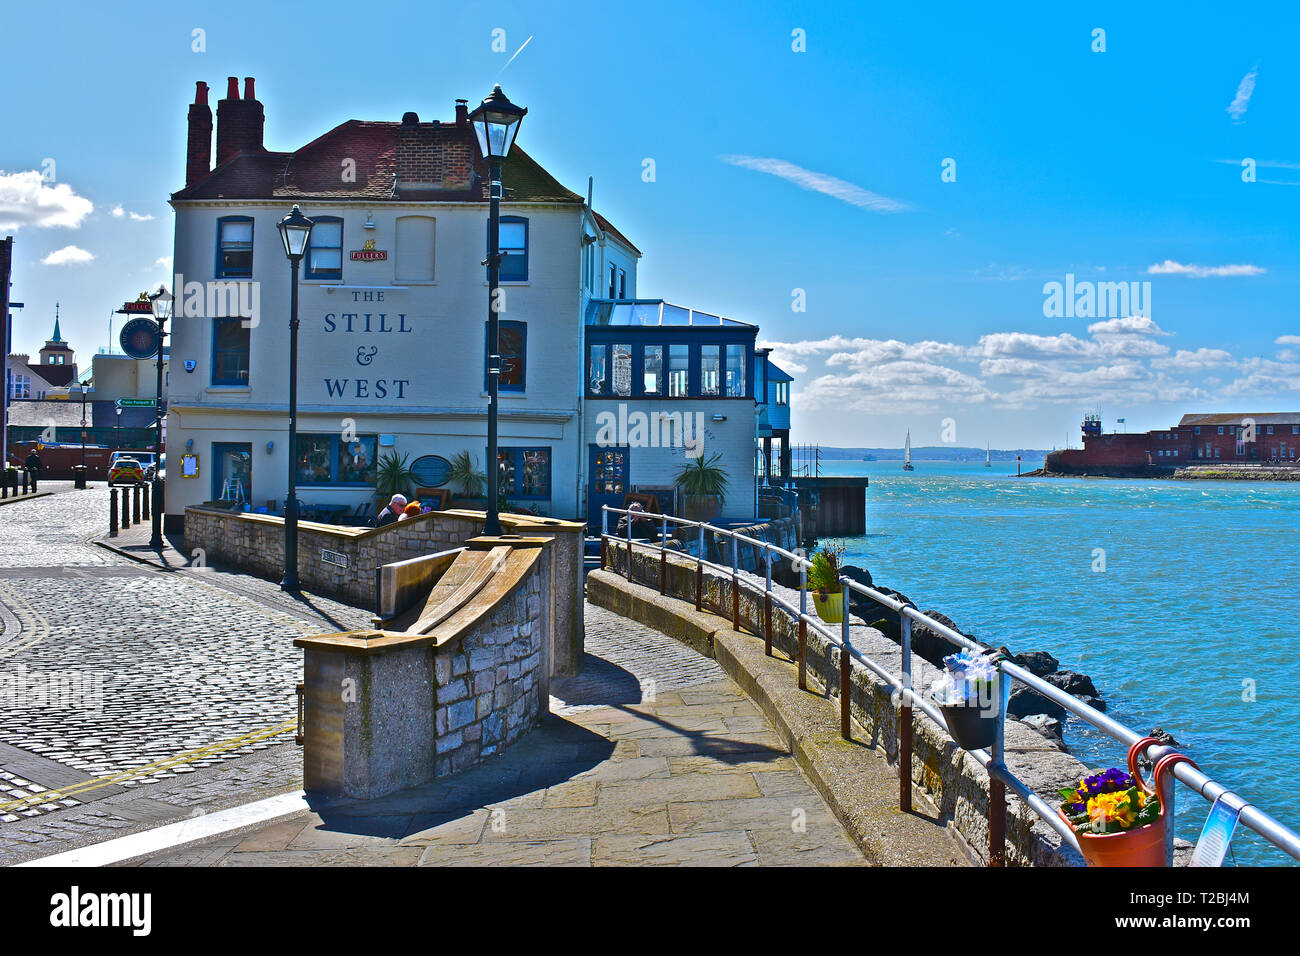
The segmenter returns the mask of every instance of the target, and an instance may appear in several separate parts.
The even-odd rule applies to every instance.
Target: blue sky
[[[1129,430],[1165,425],[1185,411],[1262,411],[1300,408],[1300,336],[1295,228],[1300,189],[1300,144],[1294,122],[1296,14],[1282,5],[1252,4],[1249,14],[1212,4],[1094,5],[1086,12],[1026,6],[999,14],[943,7],[745,4],[401,4],[380,9],[354,3],[127,5],[60,3],[57,22],[35,5],[9,8],[5,93],[0,103],[0,227],[17,238],[15,349],[34,353],[49,333],[58,299],[64,334],[84,358],[107,342],[109,312],[166,277],[172,227],[167,195],[182,184],[186,107],[200,78],[220,96],[226,75],[256,76],[269,149],[295,149],[345,119],[450,118],[456,96],[479,100],[495,81],[530,111],[518,142],[576,192],[595,176],[595,204],[644,250],[638,291],[755,322],[795,377],[795,438],[833,445],[899,445],[906,428],[917,444],[939,443],[948,418],[959,444],[1050,447],[1074,440],[1085,409],[1127,419]],[[1151,282],[1150,316],[1050,317],[1044,314],[1044,283]],[[55,160],[55,186],[31,187],[46,158]],[[94,259],[43,264],[70,245]],[[508,53],[492,52],[493,29],[505,29]],[[1242,182],[1244,157],[1256,159],[1256,182]],[[191,50],[193,29],[205,30],[206,52]],[[955,160],[955,182],[940,180],[946,158]],[[53,211],[78,225],[38,224]],[[644,159],[654,159],[655,182],[642,181]],[[1105,30],[1105,52],[1093,52],[1095,29]],[[807,50],[791,49],[801,29]],[[791,309],[801,289],[807,310]]]

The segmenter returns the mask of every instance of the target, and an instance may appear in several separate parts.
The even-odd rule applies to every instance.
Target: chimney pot
[[[402,123],[403,126],[413,126],[419,124],[419,118],[417,113],[413,111],[408,111],[403,114]]]
[[[187,187],[208,175],[211,170],[213,117],[207,98],[208,87],[205,82],[199,80],[196,84],[195,101],[188,109],[187,149],[185,182]]]
[[[254,90],[255,83],[255,79],[251,77],[245,77],[244,98],[246,100],[255,100],[256,98]]]
[[[467,105],[468,101],[465,99],[457,99],[455,111],[456,125],[462,127],[467,125],[468,121],[468,112]]]
[[[233,100],[239,100],[238,78],[231,75],[228,79],[228,86],[226,99]]]
[[[208,85],[203,81],[196,81],[196,88],[194,105],[205,106],[209,103],[207,97],[208,91]]]

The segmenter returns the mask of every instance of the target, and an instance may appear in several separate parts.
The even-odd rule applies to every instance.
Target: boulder
[[[1048,738],[1063,745],[1063,723],[1058,719],[1043,713],[1022,718],[1021,722]]]
[[[1041,675],[1045,681],[1073,695],[1095,697],[1099,696],[1097,691],[1090,678],[1086,675],[1071,671],[1065,670]]]
[[[1096,710],[1105,712],[1107,708],[1105,700],[1096,696],[1080,694],[1076,694],[1075,696],[1082,702]]]
[[[1013,662],[1038,677],[1044,678],[1058,670],[1059,662],[1055,657],[1044,651],[1030,651],[1010,658]]]
[[[928,627],[914,623],[912,630],[912,646],[913,652],[935,666],[942,666],[943,658],[961,649]],[[974,640],[973,635],[966,634],[957,627],[954,621],[936,610],[931,609],[924,611],[926,616]]]
[[[1041,715],[1063,719],[1066,713],[1065,708],[1024,685],[1016,682],[1013,687],[1010,695],[1007,712],[1009,716],[1022,717]]]
[[[1157,740],[1161,745],[1172,747],[1178,747],[1182,746],[1173,736],[1159,727],[1157,727],[1151,731],[1149,735]]]

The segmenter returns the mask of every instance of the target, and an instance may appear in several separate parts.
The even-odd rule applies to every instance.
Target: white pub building
[[[427,122],[408,112],[400,122],[348,120],[293,152],[269,152],[263,145],[264,112],[249,78],[242,92],[234,77],[216,108],[215,167],[212,162],[213,118],[202,81],[189,111],[185,188],[175,193],[175,315],[170,331],[166,510],[169,528],[179,525],[187,506],[218,498],[241,501],[249,510],[283,513],[289,460],[294,455],[297,495],[306,513],[359,522],[374,514],[377,462],[390,453],[408,458],[425,486],[446,485],[447,462],[467,450],[482,471],[486,448],[487,170],[468,122],[466,101],[458,100],[452,122]],[[627,491],[669,488],[690,453],[719,454],[731,481],[722,518],[745,521],[756,513],[755,440],[771,364],[755,347],[756,326],[636,297],[637,247],[516,145],[504,163],[501,238],[501,353],[499,463],[506,500],[546,515],[598,522],[601,503],[622,505]],[[276,225],[296,203],[315,222],[300,273],[297,449],[287,447],[290,269]],[[673,422],[651,435],[637,424]]]

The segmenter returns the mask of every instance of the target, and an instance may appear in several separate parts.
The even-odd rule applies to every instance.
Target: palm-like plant
[[[486,474],[477,470],[474,459],[468,450],[463,450],[451,458],[450,463],[451,467],[447,477],[449,481],[459,482],[462,487],[462,492],[466,497],[475,498],[483,495],[487,481]]]
[[[408,464],[409,455],[398,456],[396,452],[387,452],[379,458],[376,476],[376,498],[389,499],[395,494],[410,495],[416,478]]]
[[[729,483],[729,476],[726,470],[719,466],[718,462],[722,457],[722,453],[717,453],[706,460],[702,454],[684,466],[674,481],[682,490],[685,495],[695,497],[714,496],[721,502],[725,499]]]

